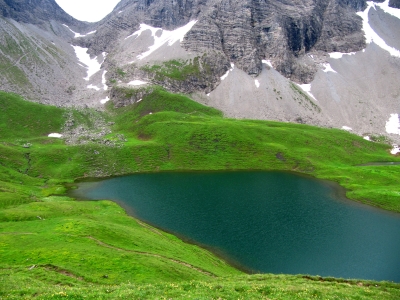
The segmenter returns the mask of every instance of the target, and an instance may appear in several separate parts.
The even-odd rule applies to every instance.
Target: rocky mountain
[[[399,140],[398,117],[400,110],[400,88],[397,83],[400,78],[400,13],[398,0],[379,0],[372,2],[361,0],[147,0],[122,0],[108,16],[99,22],[91,24],[75,20],[60,9],[54,0],[0,0],[0,47],[1,89],[20,93],[32,100],[60,105],[88,105],[100,108],[110,98],[119,105],[133,103],[141,99],[149,84],[161,85],[173,92],[189,94],[197,101],[221,109],[227,116],[240,118],[269,119],[343,128],[370,137],[385,134],[395,141]],[[123,89],[138,90],[131,93],[123,93]],[[125,94],[131,95],[130,99],[122,99]]]
[[[390,0],[389,2],[389,6],[395,8],[400,8],[400,1],[398,0]]]
[[[0,0],[0,8],[1,16],[3,17],[12,19],[18,22],[40,25],[46,27],[50,20],[76,27],[83,28],[86,24],[75,19],[62,10],[55,1],[51,0]]]
[[[118,42],[129,30],[137,29],[140,23],[166,29],[172,29],[185,25],[191,20],[198,20],[186,36],[182,46],[187,50],[200,53],[214,51],[224,54],[228,61],[232,61],[248,74],[256,76],[262,71],[262,59],[271,60],[274,67],[283,75],[299,82],[305,83],[312,80],[317,69],[314,63],[304,58],[305,54],[311,51],[336,52],[352,52],[365,48],[361,19],[355,13],[366,8],[366,2],[362,0],[310,0],[306,1],[262,0],[231,1],[225,0],[166,1],[125,0],[120,2],[113,13],[100,23],[96,34],[86,41],[85,45],[96,53],[105,51],[110,52],[116,47],[114,41]]]
[[[89,32],[90,24],[76,20],[63,11],[54,0],[0,0],[0,89],[7,91],[15,92],[33,101],[64,106],[73,105],[84,105],[90,102],[91,92],[87,90],[87,84],[82,80],[86,75],[85,67],[78,65],[76,51],[71,46],[74,42],[77,32]]]

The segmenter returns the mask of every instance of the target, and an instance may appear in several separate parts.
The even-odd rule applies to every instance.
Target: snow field
[[[140,60],[148,56],[155,51],[164,45],[168,43],[168,46],[172,46],[175,42],[180,41],[182,42],[184,37],[189,30],[196,24],[197,20],[194,20],[183,26],[172,31],[164,30],[161,28],[156,28],[145,24],[141,24],[139,30],[135,32],[129,36],[125,38],[125,40],[130,38],[134,36],[138,37],[146,30],[150,30],[153,38],[154,38],[154,44],[148,48],[150,49],[136,57]],[[161,29],[161,35],[157,37],[156,33]]]

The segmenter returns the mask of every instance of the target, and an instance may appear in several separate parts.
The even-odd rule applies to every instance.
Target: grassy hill
[[[398,284],[288,276],[263,275],[247,276],[205,250],[189,244],[126,215],[120,207],[110,201],[88,202],[75,200],[65,195],[67,186],[77,178],[170,170],[291,170],[338,182],[347,189],[350,198],[400,213],[399,189],[398,184],[400,166],[357,166],[372,161],[400,161],[399,157],[390,156],[388,145],[370,142],[342,130],[320,128],[303,125],[261,121],[225,119],[217,110],[200,105],[184,96],[171,94],[156,88],[140,102],[117,110],[109,104],[105,112],[63,109],[26,102],[18,96],[0,92],[0,282],[0,298],[79,299],[142,298],[221,299],[346,299],[399,299],[400,288]],[[75,145],[66,144],[63,140],[46,137],[49,133],[62,131],[64,123],[73,114],[76,125],[94,126],[93,118],[102,117],[110,121],[112,132],[99,141]]]

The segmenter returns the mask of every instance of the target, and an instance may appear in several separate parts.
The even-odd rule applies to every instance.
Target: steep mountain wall
[[[72,26],[76,29],[83,29],[89,25],[85,22],[82,22],[75,19],[62,10],[54,0],[0,0],[0,15],[6,18],[12,19],[18,22],[33,24],[45,27],[51,19],[52,20]]]
[[[165,29],[173,29],[184,25],[194,19],[198,21],[186,36],[183,45],[184,49],[200,53],[214,51],[222,53],[239,68],[251,75],[257,76],[262,71],[262,59],[271,60],[275,68],[283,75],[301,83],[309,82],[313,79],[317,69],[313,62],[303,56],[310,52],[352,52],[365,48],[365,43],[361,19],[355,13],[366,8],[366,0],[298,0],[294,1],[278,0],[245,0],[241,1],[219,0],[168,1],[164,0],[123,0],[108,17],[98,23],[96,34],[87,39],[82,40],[81,44],[91,49],[95,55],[103,51],[112,52],[119,40],[129,32],[135,31],[141,23]]]
[[[400,10],[400,0],[390,0],[389,2],[389,6],[395,8],[399,8]]]
[[[83,89],[85,70],[77,64],[74,49],[61,37],[56,36],[53,32],[49,32],[31,24],[21,23],[8,19],[0,18],[0,89],[5,91],[14,92],[22,95],[28,99],[34,101],[57,105],[69,106],[74,104],[78,98],[83,97],[78,95],[79,91]],[[60,31],[67,35],[68,29],[58,23],[49,21],[48,25],[51,25],[55,32]]]

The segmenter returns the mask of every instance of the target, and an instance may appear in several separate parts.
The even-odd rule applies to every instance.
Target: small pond
[[[332,183],[290,173],[279,172],[206,172],[204,173],[165,173],[143,174],[112,178],[100,181],[79,183],[79,188],[73,191],[74,196],[87,199],[110,199],[117,202],[126,209],[128,213],[148,223],[205,247],[237,266],[250,272],[321,275],[348,278],[400,281],[400,214],[391,213],[354,202],[346,199],[341,188]]]

